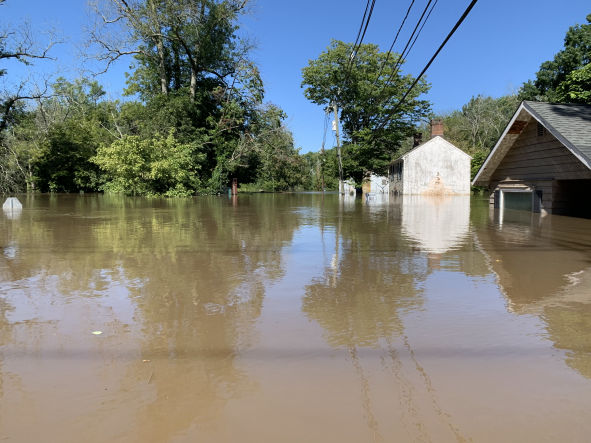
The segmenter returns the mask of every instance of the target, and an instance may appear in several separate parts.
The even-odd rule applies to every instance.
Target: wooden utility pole
[[[321,148],[320,163],[321,185],[321,189],[324,194],[325,191],[324,167],[325,153],[325,145],[327,128],[328,120],[328,114],[329,112],[328,107],[325,111],[324,129],[324,133]]]
[[[334,118],[336,138],[337,148],[337,154],[339,170],[339,193],[344,195],[343,171],[341,153],[340,139],[339,132],[339,124],[338,109],[337,104],[335,99],[333,102]]]

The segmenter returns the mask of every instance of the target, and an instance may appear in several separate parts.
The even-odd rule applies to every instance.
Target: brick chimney
[[[431,138],[435,137],[436,136],[443,136],[444,131],[443,122],[441,119],[433,119],[435,120],[431,120]]]

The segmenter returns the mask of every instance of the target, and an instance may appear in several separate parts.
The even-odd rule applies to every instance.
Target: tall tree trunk
[[[152,14],[152,19],[154,27],[154,35],[158,56],[159,74],[162,94],[168,95],[169,89],[169,81],[166,70],[166,57],[162,34],[162,28],[158,16],[158,12],[156,8],[155,1],[151,0],[150,2],[150,6]]]
[[[169,83],[168,78],[166,71],[166,63],[164,49],[163,41],[161,36],[157,36],[157,47],[159,62],[159,71],[161,87],[161,92],[166,95],[168,94],[168,87]]]
[[[172,81],[174,90],[179,90],[182,84],[181,71],[181,66],[178,42],[174,41],[172,45],[173,55],[173,69],[172,71],[173,77]]]
[[[196,73],[194,68],[192,66],[191,71],[190,92],[190,96],[191,102],[195,102],[197,83],[197,78]]]

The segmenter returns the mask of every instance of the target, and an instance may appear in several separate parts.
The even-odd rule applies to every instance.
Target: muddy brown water
[[[494,214],[483,201],[458,198],[444,200],[411,198],[389,202],[338,199],[337,195],[291,194],[163,200],[86,195],[21,196],[23,212],[0,212],[0,441],[89,442],[198,442],[588,441],[591,434],[591,220],[520,213]]]

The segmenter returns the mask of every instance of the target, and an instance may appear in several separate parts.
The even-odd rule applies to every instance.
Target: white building
[[[432,126],[432,139],[416,147],[391,163],[389,170],[390,188],[390,194],[415,195],[470,195],[470,175],[471,157],[466,153],[443,138],[443,124],[439,121],[433,121]]]

